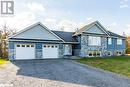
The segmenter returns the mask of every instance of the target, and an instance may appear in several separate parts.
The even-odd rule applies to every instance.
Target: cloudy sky
[[[130,35],[130,0],[16,0],[14,1],[15,5],[15,12],[14,16],[0,16],[0,24],[2,25],[6,23],[6,24],[12,28],[16,28],[16,29],[20,30],[26,27],[27,26],[37,22],[42,22],[44,25],[53,30],[58,30],[63,29],[66,31],[75,31],[76,28],[79,28],[93,21],[98,20],[104,26],[109,30],[122,35],[123,31],[124,32],[128,35]]]

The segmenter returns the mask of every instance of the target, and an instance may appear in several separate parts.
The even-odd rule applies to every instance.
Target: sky
[[[41,22],[42,23],[50,29],[53,30],[61,30],[61,29],[65,31],[74,31],[78,28],[80,28],[89,23],[98,20],[106,29],[121,35],[123,35],[123,31],[126,35],[130,35],[130,0],[14,0],[14,15],[12,16],[0,16],[0,26],[5,24],[6,23],[9,27],[13,29],[17,29],[17,31],[24,29],[24,28],[33,24],[37,22]]]

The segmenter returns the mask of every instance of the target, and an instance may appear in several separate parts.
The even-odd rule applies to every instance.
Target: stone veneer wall
[[[117,56],[117,51],[123,52],[122,53],[122,55],[125,55],[125,49],[123,50],[118,50],[114,49],[116,50],[109,50],[106,52],[111,52],[111,56]]]
[[[42,48],[43,44],[41,43],[35,43],[35,58],[38,59],[42,59]]]
[[[60,44],[59,47],[59,57],[61,58],[67,55],[64,55],[65,47],[65,45],[69,45],[69,52],[70,54],[68,55],[72,55],[72,48],[71,44]]]
[[[59,58],[62,58],[63,56],[64,51],[64,47],[63,44],[59,44]]]
[[[9,42],[8,47],[9,48],[8,51],[8,57],[10,60],[15,59],[15,51],[14,47],[15,49],[14,42]]]
[[[15,59],[15,50],[13,49],[8,49],[9,55],[8,54],[9,60],[11,60]]]
[[[35,58],[38,59],[42,59],[42,49],[35,49]]]
[[[105,37],[101,37],[101,46],[89,46],[88,43],[88,37],[90,36],[86,35],[82,35],[81,38],[81,47],[80,56],[83,57],[88,57],[88,52],[91,51],[101,51],[101,56],[106,56],[107,54],[106,55],[107,51],[106,48],[107,50],[107,38]]]

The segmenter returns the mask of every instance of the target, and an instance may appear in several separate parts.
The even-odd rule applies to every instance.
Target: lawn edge
[[[92,69],[99,70],[99,71],[111,74],[118,76],[121,78],[128,79],[130,80],[130,78],[125,75],[120,74],[106,70],[99,68],[89,65],[82,63],[75,61],[77,60],[72,60],[72,62],[73,62],[80,65],[84,67],[88,67]]]

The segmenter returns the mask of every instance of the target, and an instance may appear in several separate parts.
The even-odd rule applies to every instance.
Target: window
[[[31,45],[31,47],[34,47],[34,45]]]
[[[89,57],[90,57],[94,56],[92,54],[94,53],[90,52],[89,53]]]
[[[121,51],[117,51],[117,56],[123,55],[122,54],[122,52]]]
[[[117,45],[122,45],[122,39],[117,39]]]
[[[110,38],[108,38],[108,43],[109,45],[112,44],[112,39]]]
[[[25,45],[22,45],[22,47],[25,47]]]
[[[26,47],[30,47],[30,45],[26,45]]]
[[[46,45],[44,45],[44,48],[46,48]]]
[[[96,56],[99,57],[100,57],[100,53],[101,52],[97,51]]]
[[[122,53],[123,52],[119,52],[120,56]]]
[[[20,45],[17,45],[17,47],[20,47]]]
[[[51,45],[46,46],[49,48],[50,46]]]
[[[101,56],[101,52],[99,51],[89,51],[88,56],[91,57],[100,57]]]
[[[89,36],[89,45],[92,45],[101,46],[101,37]]]
[[[53,44],[51,47],[54,48]]]
[[[106,54],[109,56],[111,56],[111,52],[110,51]]]
[[[57,48],[57,46],[54,47]]]

